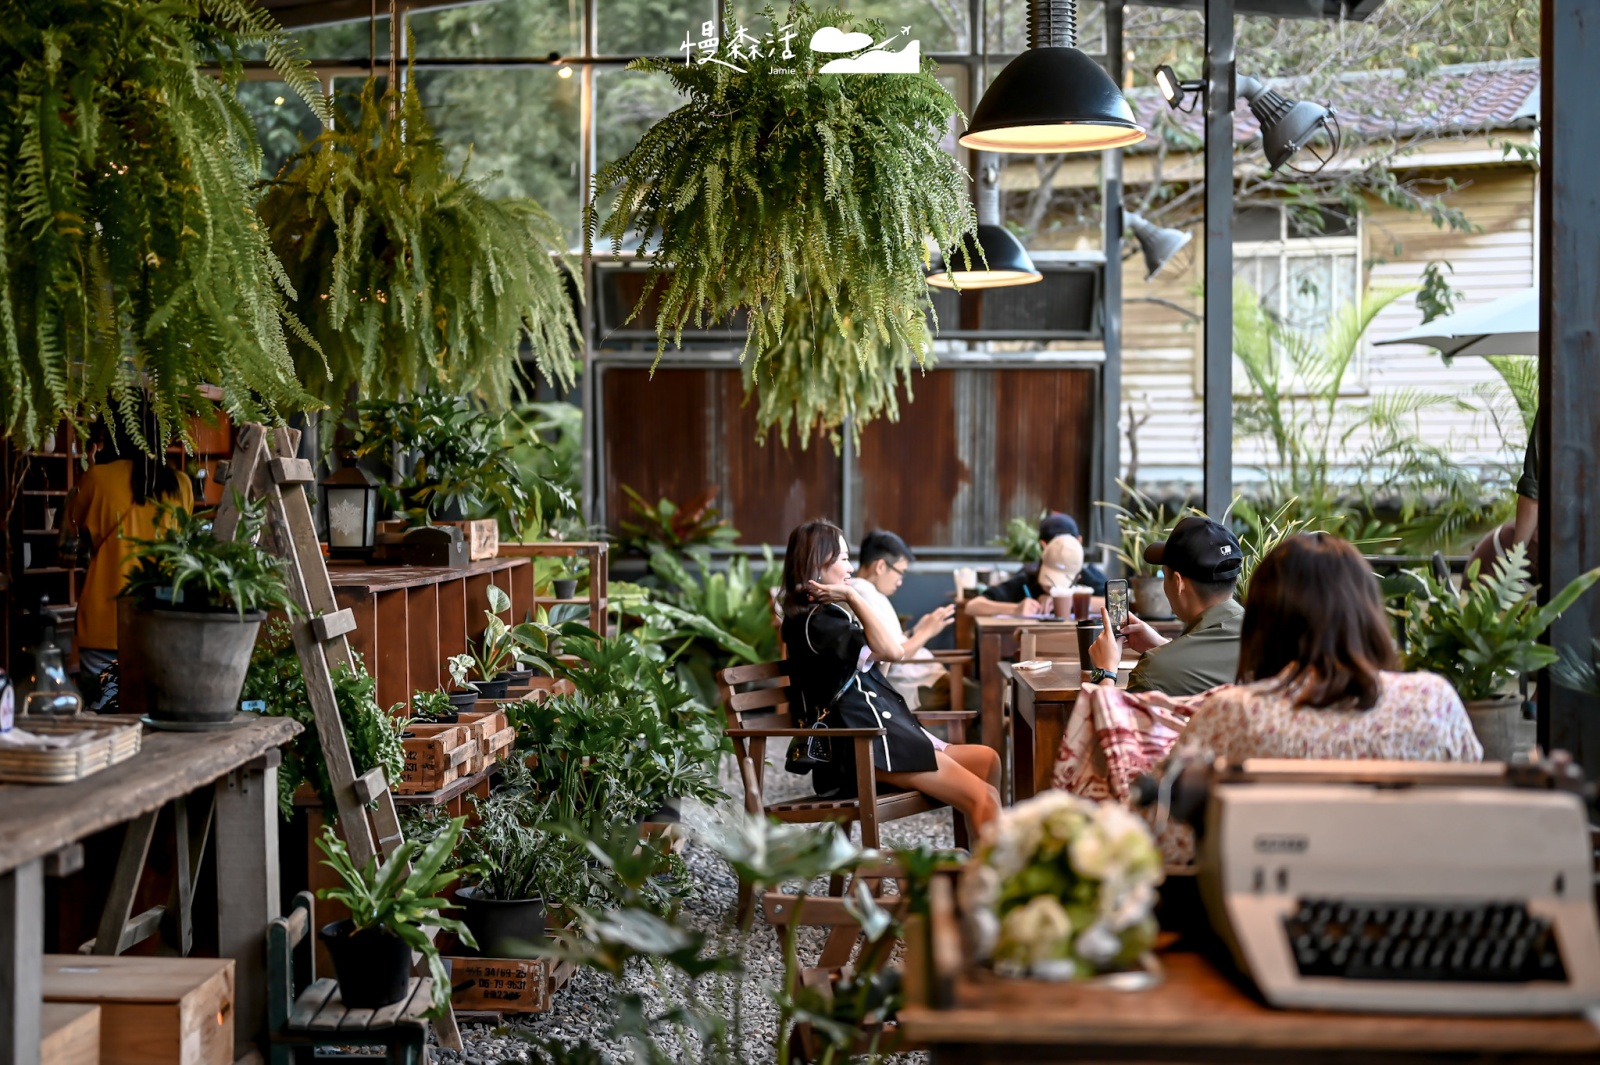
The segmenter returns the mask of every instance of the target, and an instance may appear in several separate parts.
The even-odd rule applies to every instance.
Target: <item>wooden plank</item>
[[[115,949],[110,951],[96,952],[98,936],[87,941],[78,947],[78,953],[92,955],[120,955],[132,947],[160,933],[169,912],[168,907],[157,905],[129,918],[122,930]]]
[[[437,661],[442,665],[449,657],[466,652],[467,647],[467,604],[464,581],[457,580],[438,584],[438,644]],[[441,683],[448,684],[448,675],[441,677]]]
[[[96,1002],[101,1008],[101,1041],[104,1060],[122,1065],[207,1065],[235,1060],[244,1051],[235,1049],[235,964],[233,960],[126,956],[85,958],[74,955],[46,955],[43,965],[43,989],[46,1000],[68,1002]]]
[[[356,628],[356,618],[350,609],[341,609],[330,614],[311,619],[311,624],[314,636],[319,641],[326,642],[337,636],[353,632]]]
[[[439,567],[404,565],[372,565],[328,560],[327,570],[331,584],[336,589],[363,596],[385,591],[445,583],[468,575],[493,573],[508,569],[531,566],[528,557],[507,557],[472,561],[461,567]]]
[[[115,955],[123,951],[123,940],[154,832],[159,811],[150,811],[129,822],[126,828],[118,860],[92,952],[98,955]]]
[[[339,601],[345,605],[343,609],[349,612],[355,623],[355,628],[345,637],[352,656],[359,656],[369,670],[376,654],[377,630],[376,597],[354,594],[345,589],[338,589]]]
[[[41,1022],[42,1032],[40,1054],[42,1065],[100,1065],[101,1007],[88,1003],[47,1003],[41,1009]]]
[[[511,616],[512,623],[518,623],[529,618],[535,606],[534,593],[533,567],[529,565],[501,571],[509,580],[509,592],[512,603]]]
[[[381,767],[375,767],[356,779],[354,783],[354,788],[357,799],[364,805],[372,802],[376,797],[387,789],[387,780]]]
[[[410,658],[410,674],[413,691],[428,691],[445,686],[447,682],[441,675],[442,659],[438,658],[439,640],[439,587],[431,584],[408,589],[402,593],[407,597],[408,630],[405,634]]]
[[[310,461],[297,458],[275,458],[270,461],[271,475],[275,483],[280,486],[302,486],[316,483],[315,471]]]
[[[276,759],[261,758],[230,773],[215,784],[215,870],[219,953],[238,962],[233,1014],[234,1056],[240,1056],[265,1033],[267,1006],[265,930],[270,920],[282,913],[279,884],[278,791]]]
[[[405,1018],[417,1017],[431,1007],[432,983],[431,978],[423,977],[413,979],[408,990],[408,994],[398,1002],[374,1011],[370,1020],[370,1026],[374,1028],[386,1027],[397,1023]]]
[[[374,1010],[369,1008],[352,1008],[346,1010],[340,1019],[338,1027],[340,1031],[363,1032],[373,1026]]]
[[[42,861],[39,855],[0,874],[0,1060],[7,1065],[39,1065],[41,1033],[41,960],[43,949],[43,923],[44,906]]]
[[[311,1031],[338,1031],[347,1012],[336,986],[334,992],[323,1004],[321,1009],[313,1016],[305,1027]]]
[[[312,1020],[322,1009],[328,1000],[334,996],[337,990],[337,982],[332,979],[325,978],[316,980],[297,998],[289,1017],[288,1028],[295,1030],[305,1030],[309,1028]]]
[[[369,671],[377,678],[376,696],[379,707],[388,708],[398,703],[409,708],[413,687],[410,671],[409,645],[403,635],[408,631],[407,608],[407,591],[381,592],[376,598],[376,655],[367,662]]]
[[[489,605],[487,589],[492,580],[492,575],[487,573],[465,575],[462,580],[465,604],[465,631],[468,641],[475,646],[480,641],[487,625],[485,614]]]
[[[85,862],[85,852],[82,844],[74,842],[47,856],[44,860],[44,875],[48,878],[63,878],[81,871]]]

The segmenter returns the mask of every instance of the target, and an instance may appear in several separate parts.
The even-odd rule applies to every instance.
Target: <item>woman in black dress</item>
[[[944,744],[921,727],[897,691],[883,676],[877,664],[909,659],[902,646],[903,635],[884,623],[847,582],[852,570],[848,545],[840,528],[820,519],[800,526],[791,534],[784,565],[783,632],[793,684],[799,695],[798,717],[809,727],[821,719],[824,726],[844,728],[885,728],[886,734],[871,744],[878,779],[895,787],[920,791],[954,807],[967,816],[975,837],[999,813],[999,757],[993,749],[979,744]],[[817,794],[827,796],[850,795],[855,789],[854,747],[847,743],[833,743],[831,759],[813,770]],[[941,631],[953,617],[953,607],[945,607],[921,619],[915,633]]]

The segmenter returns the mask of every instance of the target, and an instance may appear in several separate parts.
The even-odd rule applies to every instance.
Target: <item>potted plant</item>
[[[552,589],[555,598],[561,600],[572,600],[576,595],[578,580],[583,567],[575,561],[562,558],[552,578]]]
[[[362,868],[355,867],[342,840],[327,826],[317,843],[344,886],[319,889],[318,898],[343,902],[352,916],[324,926],[318,931],[332,958],[343,1004],[349,1008],[378,1009],[402,1000],[407,993],[414,951],[424,955],[432,981],[433,1005],[427,1015],[440,1016],[450,1005],[451,981],[427,927],[453,931],[468,947],[477,945],[472,933],[458,920],[442,915],[444,910],[457,908],[440,893],[471,868],[443,869],[455,849],[465,818],[455,818],[438,836],[424,845],[413,840],[402,843],[379,868],[375,857]]]
[[[255,543],[266,518],[264,502],[247,503],[235,492],[240,519],[234,540],[220,540],[213,535],[210,521],[169,504],[160,505],[162,533],[152,540],[134,540],[133,561],[121,595],[134,601],[139,621],[129,629],[133,645],[125,649],[144,663],[151,717],[159,720],[199,726],[229,722],[235,715],[257,635],[268,610],[293,610],[280,560]]]
[[[452,724],[458,722],[460,708],[452,695],[442,690],[414,693],[412,700],[413,721],[424,724]],[[472,692],[472,704],[463,708],[470,709],[476,702],[476,692]]]
[[[1144,561],[1144,550],[1152,544],[1164,541],[1178,519],[1165,508],[1136,488],[1118,481],[1129,500],[1128,505],[1100,502],[1096,505],[1107,507],[1116,513],[1121,537],[1114,550],[1128,577],[1134,614],[1148,620],[1165,620],[1175,616],[1165,593],[1161,567]]]
[[[687,101],[644,133],[635,147],[597,172],[586,224],[586,253],[607,238],[617,254],[632,237],[655,263],[632,314],[653,313],[660,351],[680,340],[685,325],[747,319],[745,353],[758,392],[771,384],[785,391],[778,404],[760,398],[762,425],[781,424],[785,410],[807,431],[848,411],[862,422],[885,407],[872,398],[899,382],[903,352],[925,361],[931,348],[926,271],[929,236],[948,262],[960,262],[956,249],[976,224],[961,167],[940,146],[959,111],[925,56],[917,72],[879,78],[820,72],[839,55],[810,50],[812,35],[826,25],[872,42],[889,38],[882,24],[832,9],[821,15],[797,2],[783,16],[766,9],[773,23],[792,30],[792,46],[743,55],[730,20],[721,49],[689,64],[663,59],[636,60],[628,69],[662,74]],[[784,352],[787,327],[834,329],[846,342]],[[817,298],[801,317],[791,312],[794,298],[805,291]],[[598,204],[616,204],[602,223]],[[764,379],[765,360],[779,361]]]
[[[485,612],[485,630],[476,643],[469,643],[468,652],[448,658],[447,664],[452,681],[458,690],[472,688],[480,698],[503,699],[514,676],[510,669],[518,665],[518,651],[522,644],[510,625],[500,615],[511,611],[511,603],[506,591],[491,583],[487,588],[489,607]]]
[[[462,836],[462,854],[477,869],[455,895],[464,907],[464,921],[477,940],[479,953],[489,957],[532,958],[545,942],[546,910],[577,887],[584,858],[563,835],[546,827],[556,801],[554,796],[539,800],[531,771],[513,761],[502,767],[502,782],[488,798],[474,798],[475,823]]]
[[[1429,670],[1448,678],[1463,700],[1487,760],[1505,761],[1532,742],[1522,711],[1522,698],[1515,688],[1520,678],[1557,662],[1559,652],[1537,641],[1550,625],[1600,578],[1600,567],[1578,576],[1542,607],[1537,602],[1538,586],[1530,584],[1525,545],[1516,545],[1484,574],[1475,560],[1468,568],[1463,589],[1430,574],[1407,571],[1399,577],[1407,585],[1405,668],[1412,670]]]

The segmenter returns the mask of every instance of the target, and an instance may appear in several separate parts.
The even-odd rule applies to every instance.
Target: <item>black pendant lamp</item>
[[[1157,226],[1135,212],[1124,209],[1124,226],[1134,237],[1143,256],[1147,272],[1145,281],[1153,280],[1174,256],[1193,239],[1189,231]]]
[[[955,253],[948,270],[942,256],[935,256],[927,274],[929,284],[944,288],[979,289],[1029,284],[1041,281],[1042,277],[1018,238],[1000,223],[998,178],[999,166],[993,156],[980,156],[978,166],[979,182],[976,232],[964,238],[963,249]]]
[[[1011,61],[991,84],[975,110],[968,130],[959,143],[977,150],[1019,153],[1054,153],[1104,150],[1132,145],[1146,138],[1146,130],[1135,121],[1133,112],[1107,70],[1077,48],[1076,0],[1029,0],[1029,49]]]

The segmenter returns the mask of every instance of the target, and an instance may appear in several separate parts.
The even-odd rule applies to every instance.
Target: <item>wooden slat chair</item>
[[[947,806],[921,792],[879,788],[870,747],[872,740],[884,734],[885,729],[799,728],[789,708],[789,684],[786,661],[729,667],[718,673],[718,683],[745,791],[745,808],[753,814],[764,814],[789,823],[838,823],[848,832],[852,822],[860,822],[862,846],[875,849],[880,846],[879,824]],[[767,804],[763,795],[768,739],[786,740],[809,735],[854,743],[858,795],[846,799],[811,796]],[[951,743],[964,742],[966,723],[977,715],[963,710],[913,712],[921,724],[947,723]],[[969,831],[964,816],[955,816],[955,843],[963,848],[969,845]],[[745,913],[751,902],[748,886],[741,886],[740,913]]]
[[[314,979],[311,932],[314,927],[313,898],[309,892],[298,893],[287,916],[273,919],[268,925],[268,1006],[271,1065],[311,1065],[317,1046],[381,1045],[386,1049],[382,1057],[341,1057],[341,1061],[385,1061],[394,1065],[426,1065],[427,1020],[421,1015],[432,1005],[432,980],[412,977],[406,997],[396,1004],[377,1010],[346,1008],[340,999],[335,979]]]

